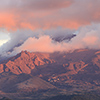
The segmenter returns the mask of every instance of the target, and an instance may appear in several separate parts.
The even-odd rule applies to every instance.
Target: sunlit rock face
[[[2,64],[0,64],[0,70],[1,68],[0,73],[5,72],[9,72],[9,71],[15,74],[19,74],[23,73],[30,74],[32,69],[33,69],[37,66],[39,66],[51,63],[53,62],[53,60],[49,58],[49,54],[45,53],[31,53],[26,51],[22,51],[22,52],[13,57],[8,60],[6,60],[8,61]]]

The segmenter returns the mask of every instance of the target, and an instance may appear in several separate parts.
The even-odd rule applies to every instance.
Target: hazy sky
[[[16,45],[19,43],[23,44],[19,47],[13,49],[19,51],[24,50],[45,52],[50,50],[50,52],[56,51],[60,51],[60,48],[63,48],[62,51],[64,50],[76,48],[87,48],[87,47],[96,49],[95,48],[100,47],[98,43],[99,36],[100,32],[99,27],[100,29],[100,0],[4,0],[0,1],[0,30],[1,28],[0,35],[0,44],[1,46],[4,42],[8,41],[7,43],[2,46],[3,50],[7,49]],[[66,36],[74,33],[78,33],[76,37],[72,39],[69,43],[66,44],[66,41],[65,41],[61,43],[55,43],[52,39],[51,37],[60,36]],[[2,29],[7,31],[9,32],[2,31]],[[48,42],[45,44],[44,40]],[[29,46],[30,40],[31,42],[30,47]],[[57,48],[55,50],[55,48],[57,44]],[[43,45],[40,47],[41,43]]]
[[[5,43],[10,40],[9,33],[1,30],[0,33],[0,46],[1,46]]]

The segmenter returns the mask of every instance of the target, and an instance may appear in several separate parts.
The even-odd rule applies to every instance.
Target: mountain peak
[[[0,70],[1,74],[3,72],[8,72],[9,71],[15,74],[19,74],[23,73],[30,74],[32,69],[33,69],[38,66],[43,65],[50,63],[52,63],[52,61],[49,57],[49,54],[39,53],[31,53],[27,51],[21,51],[20,53],[13,57],[12,57],[4,63],[2,64],[0,64],[0,66],[1,72]]]
[[[26,49],[25,51],[21,51],[20,54],[29,54],[30,52],[29,53]]]

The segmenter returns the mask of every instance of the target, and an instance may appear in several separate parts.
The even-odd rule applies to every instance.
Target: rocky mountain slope
[[[53,96],[59,94],[67,94],[82,93],[85,91],[89,92],[92,91],[97,91],[99,95],[100,87],[100,78],[99,80],[100,74],[100,50],[96,50],[80,49],[82,50],[77,50],[69,52],[65,52],[45,53],[32,53],[25,51],[23,51],[15,56],[10,58],[7,60],[0,63],[0,97],[7,97],[13,99],[18,98],[16,99],[30,100],[34,98],[34,99],[39,100],[49,96]]]
[[[2,64],[0,64],[0,73],[5,72],[11,72],[15,74],[19,74],[23,73],[30,74],[32,69],[34,69],[36,65],[37,66],[38,66],[51,63],[54,61],[51,59],[49,59],[49,54],[45,53],[31,53],[26,51],[22,51],[22,52],[11,58],[6,61]]]

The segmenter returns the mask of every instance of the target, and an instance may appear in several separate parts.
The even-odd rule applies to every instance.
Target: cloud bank
[[[39,38],[33,38],[35,37],[31,38],[33,37],[27,39],[20,47],[16,48],[15,47],[15,51],[19,52],[17,51],[27,50],[31,52],[48,52],[63,51],[67,51],[65,52],[71,51],[77,49],[86,49],[84,48],[91,49],[100,49],[100,24],[99,26],[93,25],[94,26],[89,26],[82,28],[79,30],[77,31],[79,32],[76,37],[72,38],[71,41],[68,42],[64,41],[60,42],[56,42],[51,39],[49,35],[40,36]]]
[[[33,45],[33,40],[34,42],[35,43],[39,43],[40,40],[42,44],[42,42],[44,43],[46,42],[41,41],[41,39],[47,41],[47,42],[49,41],[53,41],[53,39],[55,43],[59,41],[55,41],[56,38],[61,37],[60,39],[62,40],[64,37],[68,38],[66,37],[72,36],[75,31],[76,30],[71,30],[67,29],[57,28],[58,29],[44,30],[38,30],[34,31],[30,30],[19,30],[15,32],[9,33],[10,40],[6,43],[0,47],[0,55],[4,54],[2,55],[6,56],[8,52],[8,54],[9,54],[13,52],[15,49],[16,47],[16,49],[21,46],[25,44],[24,43],[27,41],[30,41],[29,44],[27,43],[30,47],[30,44]],[[22,50],[17,50],[14,55],[20,52]],[[45,46],[48,45],[49,47],[49,44],[47,44],[44,46],[43,47],[45,50]],[[56,50],[52,50],[49,52],[53,51],[52,52]],[[35,47],[37,47],[36,44]],[[42,53],[43,51],[43,50],[41,51]],[[23,50],[25,50],[24,48]],[[26,50],[28,50],[27,48]]]
[[[57,51],[60,51],[63,52],[64,51],[64,52],[69,52],[69,51],[72,51],[77,49],[100,49],[100,24],[96,24],[95,25],[94,24],[90,26],[81,27],[80,29],[77,30],[77,31],[74,30],[74,31],[72,31],[71,32],[67,34],[67,32],[69,32],[69,30],[66,30],[63,32],[63,30],[60,30],[60,33],[62,31],[62,32],[64,36],[66,35],[66,36],[69,36],[69,34],[71,35],[72,34],[78,33],[76,34],[77,35],[70,40],[71,41],[64,40],[60,42],[56,41],[52,39],[52,36],[55,36],[55,34],[52,33],[49,33],[50,31],[48,32],[48,31],[44,31],[42,32],[40,31],[40,34],[39,31],[38,32],[35,32],[33,33],[33,31],[19,31],[17,33],[20,33],[16,35],[15,34],[11,34],[11,36],[12,37],[10,41],[8,41],[8,43],[6,43],[4,46],[1,47],[1,49],[0,49],[1,51],[0,52],[2,54],[4,55],[4,54],[7,55],[7,54],[9,55],[10,54],[10,57],[11,55],[14,55],[22,51],[22,50],[26,50],[31,52],[47,52],[47,53],[52,53]],[[51,32],[55,32],[56,33],[57,31],[52,30]],[[65,34],[65,31],[66,31],[66,34]],[[26,34],[28,32],[29,34]],[[48,34],[45,34],[45,32]],[[12,48],[12,51],[11,51],[11,48]],[[38,35],[36,35],[38,33]],[[58,29],[59,30],[59,29]],[[59,32],[59,31],[58,32]],[[43,34],[44,33],[44,34]],[[23,35],[22,35],[23,34]],[[51,34],[52,34],[52,35]],[[51,35],[51,36],[50,35]],[[21,36],[21,37],[20,37]]]
[[[64,28],[77,29],[82,26],[89,25],[93,23],[99,23],[100,21],[100,0],[2,0],[0,4],[0,27],[3,27],[10,30],[24,29],[28,28],[27,29],[37,30],[35,29],[47,29],[56,28],[60,26]]]

